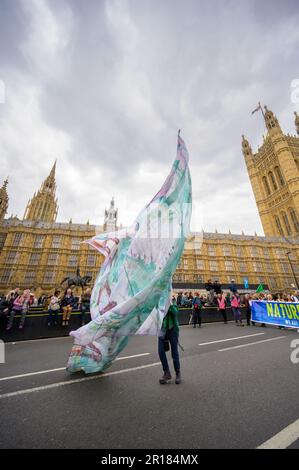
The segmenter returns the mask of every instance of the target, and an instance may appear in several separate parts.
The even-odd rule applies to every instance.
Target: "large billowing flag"
[[[161,188],[151,201],[140,213],[130,228],[110,233],[105,233],[97,235],[86,242],[106,256],[96,280],[91,296],[91,321],[86,325],[70,333],[74,338],[74,344],[66,367],[69,372],[83,370],[88,374],[106,369],[127,344],[131,335],[158,335],[164,318],[170,305],[171,286],[172,278],[183,252],[185,239],[190,230],[190,224],[192,200],[191,180],[188,164],[188,154],[184,141],[178,136],[177,154],[170,173]]]

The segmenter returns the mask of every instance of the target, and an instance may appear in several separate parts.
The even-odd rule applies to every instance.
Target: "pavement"
[[[241,449],[264,447],[299,448],[299,363],[295,364],[291,361],[291,341],[299,339],[297,330],[281,330],[273,327],[247,326],[241,328],[231,322],[226,325],[221,323],[205,324],[201,329],[190,326],[181,326],[180,341],[185,350],[181,354],[182,383],[178,386],[173,381],[166,385],[159,385],[161,369],[157,352],[157,339],[152,337],[133,337],[128,346],[105,374],[85,375],[81,373],[70,375],[64,369],[72,343],[72,338],[61,338],[10,343],[5,345],[6,363],[0,365],[0,448],[84,448],[107,449]]]

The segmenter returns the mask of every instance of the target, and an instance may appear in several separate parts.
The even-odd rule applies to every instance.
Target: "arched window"
[[[281,187],[285,185],[285,182],[280,169],[277,165],[274,169],[277,180],[279,183]]]
[[[276,182],[276,181],[272,172],[269,172],[269,177],[274,191],[278,189]]]
[[[280,220],[278,216],[275,216],[275,223],[279,233],[282,236],[284,236],[283,230],[281,224]]]
[[[295,230],[295,232],[299,233],[299,225],[297,216],[296,212],[294,208],[289,208],[289,213],[291,217],[292,222]]]
[[[271,193],[270,187],[267,179],[266,176],[263,176],[262,180],[263,182],[266,194],[266,195],[270,195]]]
[[[282,212],[282,219],[283,219],[287,234],[287,235],[291,235],[291,229],[287,215],[285,212]]]

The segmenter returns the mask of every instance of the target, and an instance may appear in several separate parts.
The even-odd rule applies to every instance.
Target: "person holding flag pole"
[[[256,290],[256,293],[259,293],[264,292],[264,288],[263,284],[259,284],[259,285]],[[266,327],[266,324],[265,323],[261,323],[261,327]]]

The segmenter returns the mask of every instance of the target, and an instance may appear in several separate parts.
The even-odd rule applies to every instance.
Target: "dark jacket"
[[[222,288],[221,284],[215,282],[213,285],[213,287],[215,291],[216,294],[221,294],[222,290]]]
[[[237,288],[236,284],[232,283],[233,284],[230,284],[229,288],[232,293],[233,291],[233,294],[237,293]]]
[[[69,296],[65,295],[62,300],[61,303],[61,307],[64,307],[69,306],[73,308],[75,304],[76,301],[74,296],[73,295]]]

